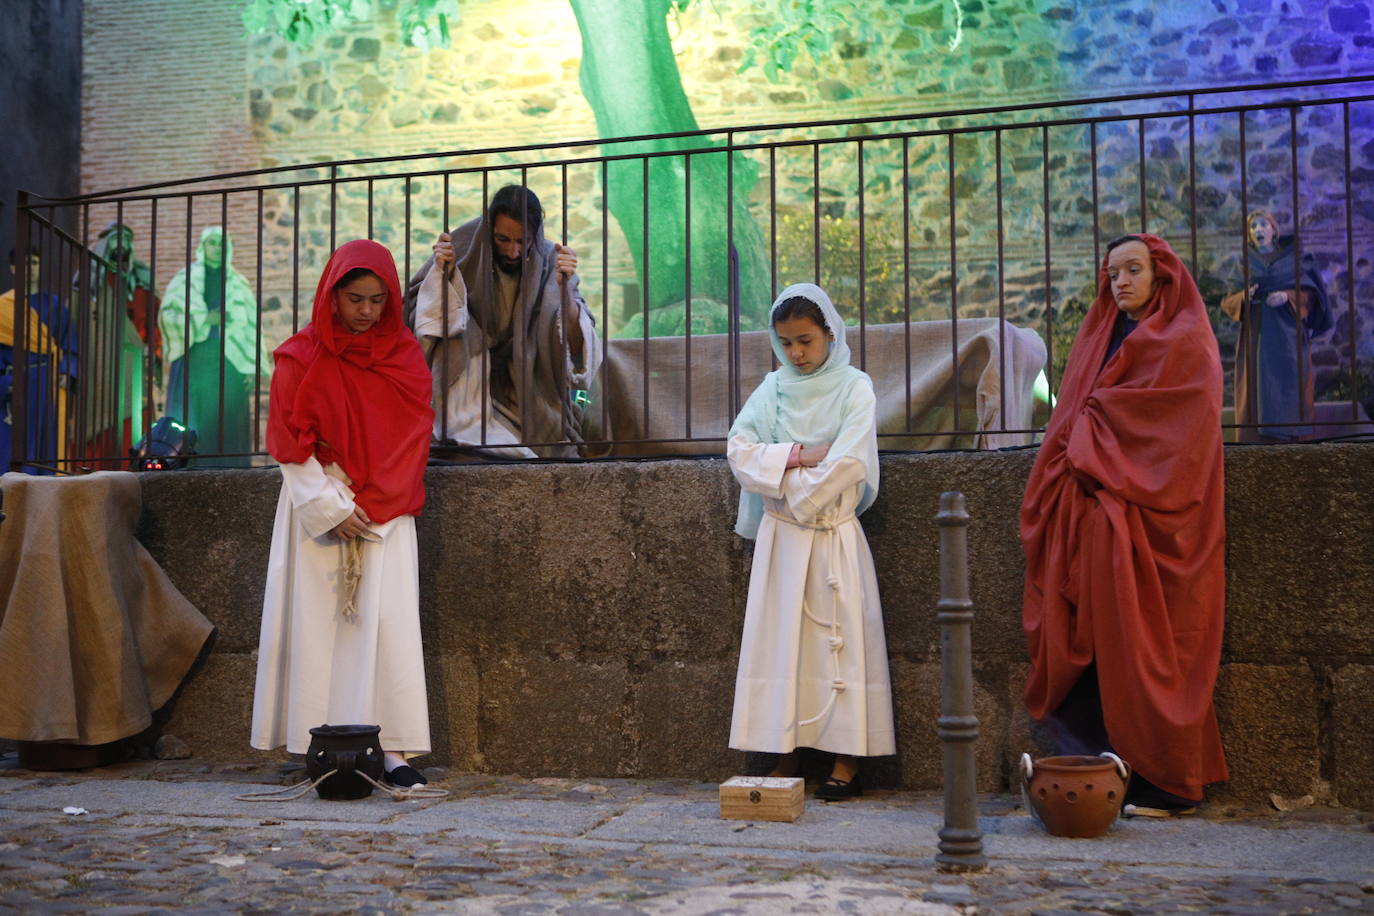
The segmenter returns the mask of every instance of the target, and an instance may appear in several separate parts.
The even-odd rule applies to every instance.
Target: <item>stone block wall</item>
[[[725,777],[742,767],[742,756],[726,747],[738,643],[748,582],[750,547],[731,532],[737,491],[723,460],[703,460],[440,466],[427,472],[429,500],[420,522],[422,619],[435,753],[428,759],[466,770],[531,775]],[[1213,797],[1250,801],[1307,794],[1374,809],[1367,718],[1374,707],[1372,535],[1374,452],[1367,444],[1293,447],[1234,447],[1227,449],[1228,619],[1217,705],[1233,779]],[[1036,736],[1019,700],[1027,666],[1020,617],[1022,562],[1015,515],[1035,451],[884,455],[880,500],[863,518],[879,576],[896,707],[899,754],[876,762],[879,781],[919,789],[939,786],[941,753],[935,734],[939,690],[938,551],[933,519],[941,491],[958,488],[968,496],[971,559],[980,789],[1005,789],[1021,752],[1035,749]],[[141,538],[175,583],[221,630],[215,653],[180,701],[170,726],[206,758],[236,760],[252,754],[247,741],[261,596],[279,474],[263,470],[145,474]]]

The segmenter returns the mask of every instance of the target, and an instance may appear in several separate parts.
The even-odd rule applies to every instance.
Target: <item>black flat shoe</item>
[[[420,772],[408,765],[401,765],[386,773],[386,779],[391,785],[401,788],[408,788],[418,785],[426,785],[428,781]]]
[[[831,775],[815,789],[814,795],[816,799],[827,801],[843,801],[863,795],[859,775],[854,776],[850,781],[842,781]]]

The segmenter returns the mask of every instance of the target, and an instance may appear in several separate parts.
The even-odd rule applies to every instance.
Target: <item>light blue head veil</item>
[[[871,379],[862,371],[851,366],[843,322],[827,294],[815,284],[799,283],[785,288],[770,309],[769,330],[772,346],[781,366],[767,375],[745,404],[728,434],[761,443],[799,442],[804,445],[832,444],[824,465],[846,456],[857,459],[865,465],[865,490],[856,511],[862,513],[872,504],[878,492],[879,474]],[[800,373],[789,361],[773,326],[773,316],[781,303],[796,296],[817,303],[833,337],[825,363],[809,374]],[[763,514],[762,496],[742,491],[735,531],[743,537],[754,539]]]

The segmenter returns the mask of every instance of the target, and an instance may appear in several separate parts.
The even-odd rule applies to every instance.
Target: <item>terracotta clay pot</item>
[[[1078,838],[1093,838],[1105,834],[1119,816],[1130,771],[1128,766],[1117,755],[1108,753],[1100,756],[1055,756],[1032,761],[1028,754],[1022,754],[1022,791],[1027,807],[1033,816],[1051,835]]]

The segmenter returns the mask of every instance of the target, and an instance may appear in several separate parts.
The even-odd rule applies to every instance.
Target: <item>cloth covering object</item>
[[[283,484],[278,504],[264,596],[251,736],[251,746],[266,750],[285,744],[291,753],[305,753],[310,743],[309,729],[322,724],[378,724],[385,750],[414,756],[431,750],[419,615],[418,564],[414,519],[424,502],[423,480],[433,413],[429,408],[430,380],[418,343],[402,322],[399,283],[390,253],[376,242],[357,240],[341,246],[330,259],[318,286],[311,323],[277,349],[267,446],[281,465]],[[365,268],[381,279],[389,294],[378,322],[364,333],[352,334],[334,315],[333,290],[354,268]],[[360,505],[372,520],[360,549],[330,532]]]
[[[1031,664],[1024,697],[1030,714],[1041,721],[1053,715],[1088,667],[1096,663],[1104,722],[1112,748],[1153,785],[1185,799],[1201,799],[1203,785],[1228,777],[1212,701],[1219,662],[1224,616],[1224,497],[1221,429],[1222,374],[1215,339],[1196,285],[1166,241],[1146,235],[1158,287],[1136,327],[1113,356],[1103,361],[1117,315],[1104,264],[1098,276],[1098,294],[1075,339],[1056,406],[1027,485],[1019,521],[1026,561],[1023,616]]]
[[[883,436],[880,446],[890,449],[924,449],[974,446],[991,449],[1031,443],[1031,434],[996,430],[1029,430],[1032,426],[1034,381],[1045,365],[1046,349],[1038,333],[994,318],[968,318],[957,322],[935,321],[866,326],[863,337],[864,369],[874,382],[878,431],[898,434],[910,427],[916,435]],[[719,443],[696,441],[635,444],[634,440],[692,438],[725,437],[732,418],[728,336],[719,334],[653,338],[648,341],[649,379],[647,412],[644,399],[645,345],[641,339],[610,340],[603,372],[597,377],[584,421],[585,440],[619,439],[615,455],[720,452]],[[753,391],[771,368],[771,335],[765,330],[740,334],[740,392]],[[956,425],[974,435],[955,435]],[[952,358],[957,342],[958,372]],[[851,339],[851,349],[859,353],[858,342]],[[910,384],[907,375],[907,352],[910,356]]]
[[[497,268],[493,256],[491,224],[487,214],[451,230],[451,239],[466,294],[466,318],[452,317],[449,328],[442,323],[441,284],[424,284],[435,263],[432,254],[409,281],[406,297],[409,322],[425,338],[442,329],[445,335],[426,344],[436,384],[442,385],[447,376],[453,405],[472,403],[457,387],[473,388],[469,374],[481,375],[483,365],[487,371],[487,397],[501,416],[504,432],[488,430],[488,443],[503,444],[511,436],[523,442],[580,442],[580,408],[573,403],[574,390],[589,388],[602,360],[602,345],[591,313],[581,295],[577,276],[568,277],[568,295],[577,309],[584,342],[583,354],[571,354],[562,320],[561,291],[555,268],[555,245],[543,236],[543,224],[533,238],[519,278],[519,290],[513,315],[503,316]],[[450,427],[445,428],[441,418],[439,439],[478,445],[462,415]],[[575,445],[537,446],[533,450],[542,457],[575,456]]]
[[[742,489],[737,533],[756,539],[736,683],[730,745],[735,749],[784,753],[801,746],[843,754],[875,756],[895,753],[891,693],[881,609],[872,557],[856,516],[871,504],[879,488],[872,384],[865,374],[849,365],[843,324],[826,294],[808,283],[786,288],[772,308],[793,295],[811,299],[820,306],[834,337],[826,362],[806,376],[786,362],[753,393],[732,428],[727,451],[730,466]],[[787,468],[789,454],[797,440],[807,444],[834,443],[826,459],[816,467]]]
[[[79,477],[49,478],[10,473],[2,477],[5,519],[0,524],[0,579],[5,591],[0,630],[0,737],[23,741],[103,745],[141,732],[152,723],[153,714],[171,699],[214,633],[214,627],[177,589],[134,535],[141,508],[141,489],[137,476],[126,472],[101,472]]]
[[[1330,302],[1320,274],[1310,266],[1303,269],[1300,294],[1297,277],[1294,238],[1280,237],[1271,252],[1265,253],[1247,245],[1249,283],[1257,288],[1250,297],[1243,290],[1225,297],[1221,307],[1233,319],[1243,322],[1236,348],[1236,370],[1233,382],[1236,422],[1301,423],[1316,417],[1314,377],[1311,340],[1331,329],[1333,320]],[[1240,430],[1241,441],[1312,438],[1316,430],[1311,426],[1287,426]],[[1256,411],[1250,413],[1250,353],[1254,349]],[[1286,301],[1278,307],[1267,304],[1268,296],[1275,292],[1285,293]],[[1245,274],[1239,274],[1235,280],[1243,282]]]

